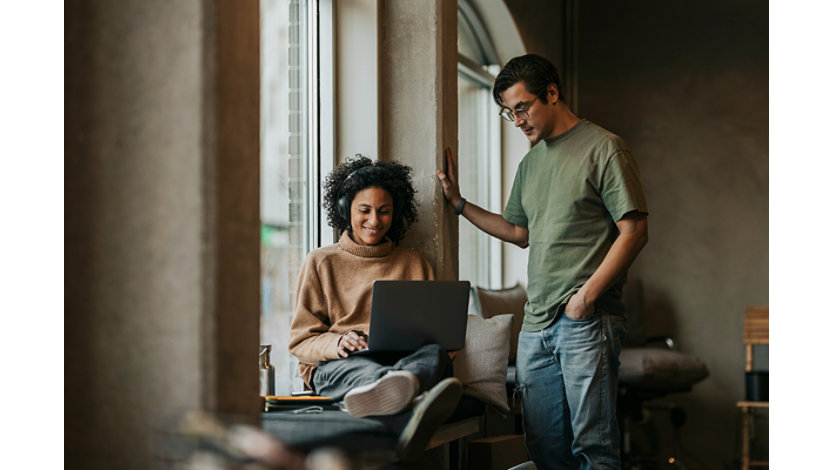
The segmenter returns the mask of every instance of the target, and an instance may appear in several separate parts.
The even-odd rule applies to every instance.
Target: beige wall
[[[656,1],[619,4],[598,1],[581,3],[579,30],[579,114],[621,135],[629,143],[640,165],[650,207],[650,242],[630,273],[645,283],[648,332],[674,334],[682,350],[702,357],[712,374],[690,394],[673,398],[686,407],[690,419],[682,434],[689,449],[715,469],[734,460],[738,421],[735,401],[744,397],[743,311],[746,305],[768,305],[768,159],[768,11],[766,3],[735,0],[702,2],[695,4]]]

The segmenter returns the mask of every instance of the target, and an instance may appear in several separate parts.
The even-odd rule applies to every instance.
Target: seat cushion
[[[462,381],[464,394],[472,396],[495,408],[502,413],[509,411],[506,389],[506,379],[511,329],[513,321],[513,315],[499,315],[488,319],[475,315],[468,315],[465,345],[463,349],[454,353],[453,358],[454,375]]]
[[[678,390],[686,390],[709,375],[706,365],[698,357],[677,351],[657,348],[637,348],[627,347],[622,349],[620,357],[619,380],[621,384],[645,389],[670,392]]]
[[[510,364],[515,364],[518,345],[518,337],[521,330],[524,317],[524,307],[527,301],[527,292],[521,284],[517,284],[511,288],[493,290],[476,287],[480,314],[485,318],[490,318],[500,314],[513,314],[513,321],[509,354],[508,359]]]
[[[335,447],[354,452],[370,449],[393,448],[396,441],[396,435],[384,420],[369,418],[356,418],[340,410],[326,410],[316,413],[304,413],[296,414],[291,411],[269,412],[261,414],[261,425],[264,430],[282,440],[285,444],[305,451],[320,447]]]
[[[277,437],[288,446],[306,451],[323,447],[334,447],[339,448],[350,454],[383,449],[393,449],[399,434],[411,416],[409,411],[390,416],[356,418],[338,409],[326,409],[315,412],[297,413],[290,411],[274,411],[261,413],[261,427],[267,432]],[[463,396],[452,415],[446,420],[445,425],[482,415],[485,409],[484,404],[473,397]]]

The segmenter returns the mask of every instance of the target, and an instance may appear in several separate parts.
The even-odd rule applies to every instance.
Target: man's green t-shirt
[[[637,166],[629,150],[621,138],[586,120],[582,120],[567,132],[553,138],[542,140],[530,150],[519,165],[508,202],[503,213],[503,218],[516,225],[527,227],[529,232],[528,287],[529,300],[526,306],[523,330],[538,331],[548,326],[564,308],[569,298],[586,282],[599,266],[619,234],[615,222],[631,211],[648,212],[642,184]],[[621,297],[625,275],[597,299],[596,308],[614,314],[625,314]]]

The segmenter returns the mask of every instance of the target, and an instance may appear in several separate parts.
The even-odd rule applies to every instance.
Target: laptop
[[[352,355],[364,355],[380,352],[413,351],[426,344],[437,344],[449,351],[463,349],[465,341],[470,282],[466,281],[388,281],[378,280],[373,283],[371,314],[368,343],[368,348],[352,353]]]

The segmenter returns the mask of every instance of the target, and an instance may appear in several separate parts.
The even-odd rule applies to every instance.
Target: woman
[[[356,417],[396,415],[408,416],[397,443],[397,451],[403,461],[413,460],[421,455],[432,434],[452,412],[460,397],[462,384],[452,376],[451,359],[438,345],[426,345],[412,353],[398,354],[350,356],[353,352],[367,347],[372,285],[375,280],[433,280],[434,275],[431,267],[423,256],[412,249],[396,246],[417,217],[409,167],[395,162],[375,162],[365,157],[357,156],[334,169],[325,182],[325,205],[329,224],[341,234],[338,243],[312,251],[306,258],[299,275],[289,349],[299,360],[299,373],[306,385],[317,394],[343,401],[346,411]]]

